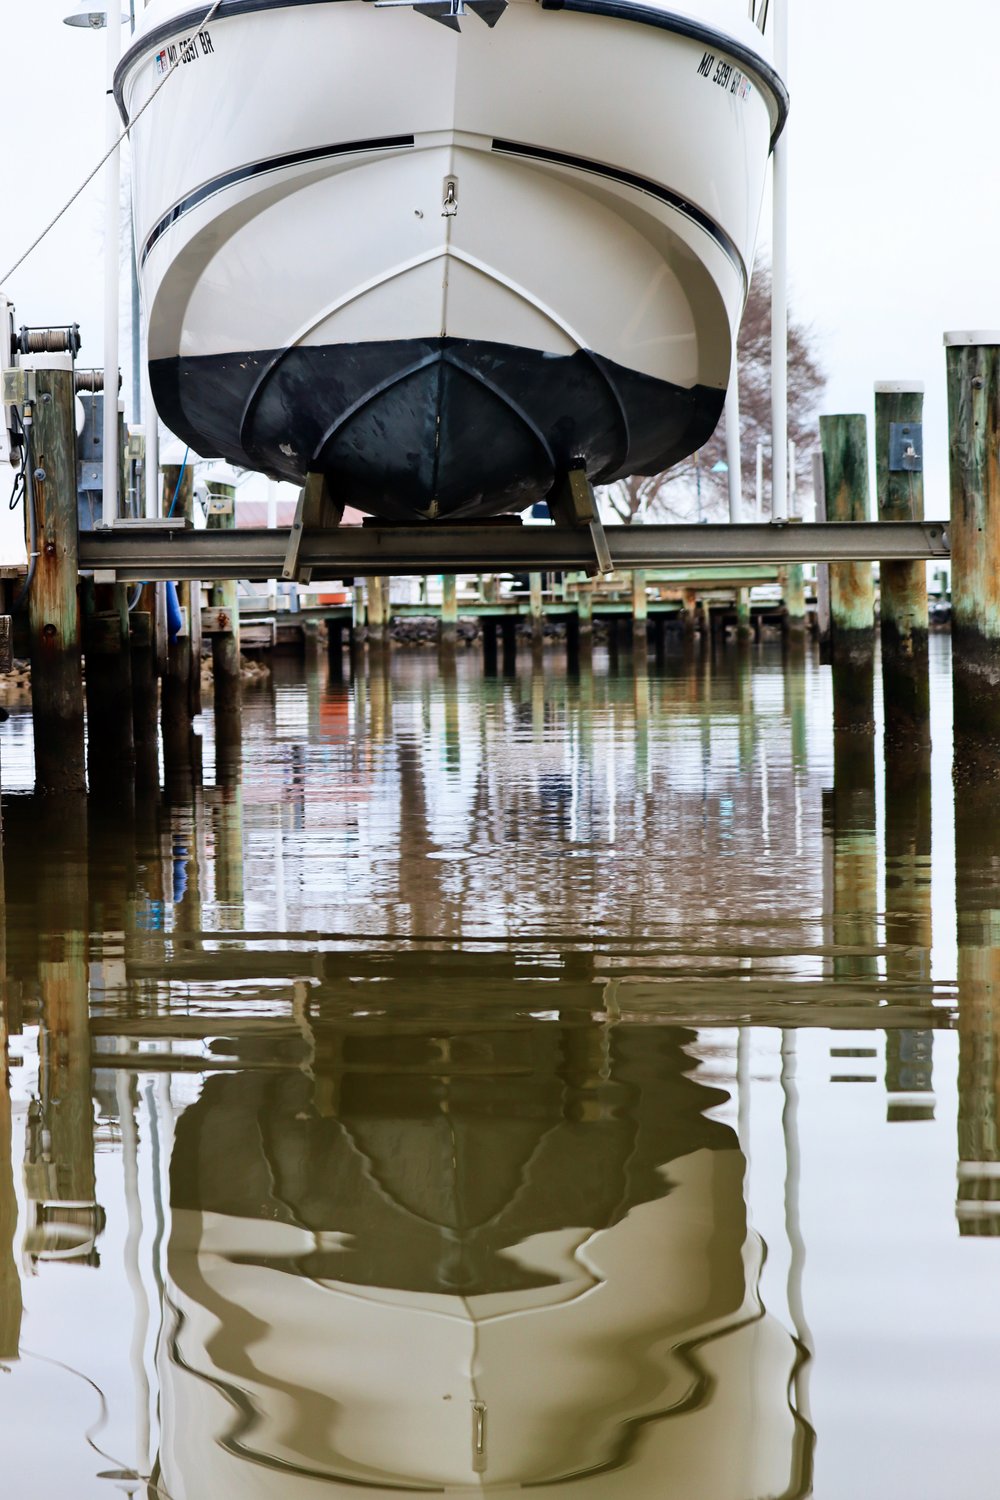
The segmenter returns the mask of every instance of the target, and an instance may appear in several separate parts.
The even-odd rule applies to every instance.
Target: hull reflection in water
[[[171,1496],[306,1496],[408,1490],[511,1494],[529,1486],[571,1497],[662,1496],[741,1500],[805,1492],[796,1473],[803,1431],[788,1401],[797,1351],[788,1333],[761,1305],[757,1288],[763,1247],[746,1220],[743,1156],[733,1130],[709,1115],[727,1096],[692,1079],[685,1029],[599,1026],[582,1014],[576,1021],[493,1029],[359,1028],[315,1020],[301,1056],[270,1054],[266,1072],[246,1045],[246,1071],[215,1075],[178,1122],[171,1172],[172,1219],[167,1290],[173,1325],[161,1348],[161,1484]]]

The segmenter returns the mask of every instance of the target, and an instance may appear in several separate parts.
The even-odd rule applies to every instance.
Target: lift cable
[[[167,70],[153,89],[148,98],[135,114],[115,141],[105,152],[77,189],[24,252],[0,278],[0,285],[6,282],[30,256],[85,190],[126,139],[135,123],[139,120],[177,69],[180,61],[179,57],[171,62]],[[213,19],[225,0],[213,0],[202,20],[198,24],[198,29],[204,29]]]

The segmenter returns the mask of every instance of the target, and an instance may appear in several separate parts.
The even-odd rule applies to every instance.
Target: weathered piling
[[[366,610],[363,583],[359,580],[355,580],[353,585],[352,600],[352,616],[349,641],[351,670],[354,674],[362,667],[364,646],[366,632],[365,621]]]
[[[483,658],[484,672],[490,676],[496,675],[498,664],[496,621],[495,617],[483,615],[480,620],[483,650]]]
[[[380,576],[372,576],[366,579],[367,607],[367,631],[370,645],[376,649],[384,647],[386,643],[388,623],[388,580]]]
[[[666,618],[663,612],[655,613],[651,618],[651,629],[655,659],[658,665],[662,665],[665,655],[665,630]]]
[[[576,590],[576,602],[577,610],[576,617],[579,649],[583,654],[592,653],[593,635],[593,584],[589,582],[579,583]]]
[[[698,606],[697,594],[695,590],[685,589],[682,593],[681,624],[682,633],[686,641],[693,641],[698,628],[697,606]]]
[[[343,621],[339,618],[331,617],[327,622],[327,644],[329,673],[331,680],[338,681],[343,680]]]
[[[753,631],[751,613],[751,600],[749,588],[739,588],[736,592],[736,635],[739,642],[746,644],[752,639]]]
[[[88,738],[87,749],[88,782],[92,794],[121,796],[132,785],[135,767],[128,599],[124,585],[96,584],[89,579],[81,586],[86,670],[86,695]]]
[[[81,615],[78,596],[77,476],[74,379],[71,369],[38,369],[35,374],[35,400],[30,407],[31,482],[26,504],[34,506],[36,537],[34,567],[28,595],[36,790],[49,793],[85,791],[84,704],[81,646]]]
[[[880,565],[880,632],[885,734],[887,745],[891,740],[910,746],[930,742],[930,704],[928,650],[928,604],[925,562],[882,561]],[[875,385],[875,431],[877,504],[879,521],[923,520],[922,424],[923,386],[912,382],[882,382]]]
[[[831,653],[833,676],[835,729],[874,732],[874,589],[871,563],[835,563],[830,566]],[[867,424],[864,414],[820,417],[820,433],[823,458],[827,519],[833,523],[869,520],[869,498]]]
[[[825,662],[830,638],[830,595],[829,564],[819,563],[816,567],[816,606],[815,621],[816,633],[821,649],[821,660]],[[813,453],[811,462],[816,522],[827,521],[824,468],[822,453]]]
[[[1000,966],[1000,882],[1000,813],[995,782],[967,775],[958,779],[955,786],[955,895],[956,899],[959,1057],[958,1066],[958,1148],[956,1214],[960,1236],[1000,1237],[1000,1198],[996,1195],[1000,1174]]]
[[[442,647],[453,649],[457,643],[457,579],[455,575],[442,575],[442,601],[439,632],[439,642]]]
[[[531,627],[531,634],[533,650],[540,649],[544,641],[544,616],[542,578],[541,573],[530,573],[529,578],[529,611]]]
[[[238,587],[236,580],[215,582],[210,589],[210,606],[213,612],[212,631],[213,697],[217,736],[221,728],[227,740],[238,734],[241,711],[241,686]],[[209,530],[231,531],[236,529],[235,486],[223,483],[213,485],[206,525]]]
[[[161,685],[161,720],[165,773],[168,781],[174,785],[176,797],[183,797],[193,773],[194,739],[192,721],[195,713],[193,680],[197,665],[193,659],[192,624],[192,583],[182,583],[177,586],[177,595],[182,617],[180,630],[168,645],[166,670]],[[193,511],[193,474],[190,466],[166,465],[162,469],[164,514],[190,518]]]
[[[572,675],[578,674],[580,661],[580,627],[579,616],[576,612],[565,616],[566,664],[568,673]]]
[[[646,572],[638,569],[632,573],[632,612],[633,650],[644,659],[648,648],[648,601]]]
[[[506,615],[501,618],[502,644],[502,669],[505,676],[512,676],[516,673],[517,651],[517,628],[518,622],[516,616]]]
[[[147,791],[159,785],[158,751],[158,697],[155,656],[155,626],[156,586],[146,584],[137,605],[129,614],[132,698],[132,714],[137,790]]]
[[[790,644],[798,644],[804,642],[807,628],[807,616],[803,569],[802,564],[790,564],[785,571],[783,583],[783,601],[785,606],[784,625],[784,633]]]
[[[952,668],[953,676],[955,775],[959,780],[971,775],[996,777],[1000,762],[1000,457],[1000,333],[954,333],[945,335],[947,370],[950,464],[952,591]]]

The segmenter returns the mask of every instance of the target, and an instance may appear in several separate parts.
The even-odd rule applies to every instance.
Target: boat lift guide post
[[[930,704],[928,639],[929,621],[926,564],[882,559],[880,566],[880,626],[885,738],[903,747],[916,747],[930,743]],[[909,381],[887,381],[875,385],[875,444],[878,518],[883,521],[922,520],[924,507],[922,418],[923,385]]]

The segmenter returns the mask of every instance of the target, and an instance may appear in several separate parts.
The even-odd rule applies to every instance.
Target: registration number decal
[[[698,68],[698,74],[723,88],[730,94],[742,100],[746,100],[752,92],[752,85],[747,75],[733,64],[720,59],[713,52],[705,52]]]
[[[155,57],[155,65],[157,74],[162,76],[179,64],[187,64],[214,53],[214,47],[210,34],[207,30],[202,30],[192,36],[182,39],[179,43],[169,45],[158,52]]]

